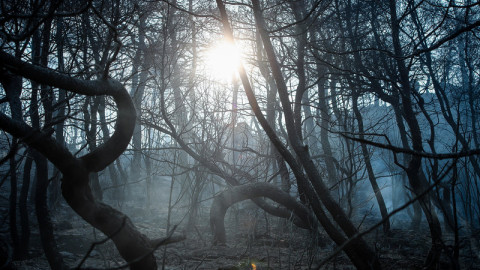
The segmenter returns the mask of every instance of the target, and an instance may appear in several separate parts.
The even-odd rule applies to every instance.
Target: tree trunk
[[[377,180],[374,173],[367,147],[365,143],[361,143],[361,148],[362,154],[365,164],[369,180],[375,195],[379,208],[382,218],[386,220],[383,224],[383,229],[385,233],[388,233],[390,228],[390,223],[387,217],[388,213],[381,191],[378,185]],[[364,132],[365,134],[363,123],[363,118],[360,111],[358,107],[358,93],[354,92],[352,99],[352,108],[354,113],[357,120],[359,132],[359,137],[362,141],[364,138]]]
[[[28,252],[30,239],[29,214],[28,207],[28,202],[27,202],[30,185],[31,171],[33,160],[31,156],[30,150],[27,150],[27,155],[25,159],[22,184],[19,200],[20,224],[21,228],[20,243],[21,249],[19,254],[22,258],[26,258],[28,256]]]
[[[236,203],[249,199],[254,199],[260,197],[266,197],[276,202],[285,207],[292,212],[295,222],[303,225],[303,227],[309,228],[309,226],[316,227],[308,224],[313,224],[313,218],[306,207],[299,203],[293,198],[286,193],[269,183],[252,183],[234,187],[224,191],[215,197],[210,210],[210,225],[214,236],[213,243],[222,245],[226,244],[226,240],[224,222],[224,218],[228,208]]]
[[[338,223],[348,236],[354,236],[357,232],[356,228],[346,216],[344,212],[332,198],[327,187],[323,183],[321,178],[307,151],[301,144],[299,140],[293,119],[293,114],[286,85],[278,63],[276,59],[275,53],[266,29],[264,20],[261,14],[259,1],[254,0],[252,1],[255,19],[265,48],[285,114],[286,124],[289,138],[294,150],[306,171],[309,179],[303,174],[303,170],[292,155],[286,148],[266,120],[257,102],[251,86],[244,68],[240,64],[239,72],[247,97],[254,113],[259,122],[271,141],[289,164],[296,177],[299,190],[305,193],[319,221],[333,240],[338,244],[344,243],[345,239],[341,233],[335,227],[326,216],[320,203],[320,199],[332,215],[336,222]],[[380,269],[378,259],[373,251],[362,238],[357,238],[345,248],[345,251],[354,264],[358,267]],[[217,0],[217,5],[220,11],[225,34],[228,39],[233,39],[232,31],[229,23],[224,4],[221,0]],[[314,189],[310,186],[313,185]]]
[[[10,177],[10,185],[9,208],[9,229],[11,238],[13,245],[13,258],[16,259],[20,257],[20,250],[21,246],[20,245],[18,232],[17,225],[17,169],[17,163],[15,159],[17,148],[18,148],[16,140],[12,143],[11,150],[12,154],[9,159],[10,171],[9,169]]]
[[[10,183],[9,210],[9,229],[13,247],[13,258],[16,259],[21,257],[21,248],[17,226],[17,201],[18,191],[17,166],[16,155],[18,148],[18,143],[16,139],[14,139],[11,144],[10,151],[9,165]],[[6,97],[8,101],[12,118],[18,121],[23,121],[22,116],[22,110],[20,98],[22,87],[22,78],[5,72],[6,73],[0,75],[0,81],[6,93]]]
[[[54,235],[54,230],[47,203],[47,190],[49,182],[48,175],[48,166],[47,159],[38,153],[34,152],[33,154],[36,166],[36,176],[37,178],[35,190],[35,210],[38,222],[42,246],[51,269],[56,270],[68,269],[63,260],[63,256],[59,252]]]
[[[0,128],[10,133],[16,137],[24,137],[28,134],[30,139],[25,141],[50,160],[63,173],[62,188],[62,194],[73,210],[93,226],[112,238],[122,257],[131,264],[131,269],[156,269],[156,262],[152,253],[152,246],[150,241],[136,229],[127,217],[118,211],[106,205],[95,200],[88,185],[89,173],[102,170],[116,159],[127,147],[133,132],[135,121],[135,109],[126,89],[118,82],[111,79],[105,79],[94,81],[85,81],[54,72],[50,70],[20,61],[0,50],[0,63],[9,63],[8,68],[20,75],[40,83],[48,83],[56,87],[81,94],[94,96],[99,95],[111,95],[118,107],[116,126],[115,131],[109,140],[87,154],[79,158],[75,158],[66,148],[48,135],[24,124],[11,119],[4,114],[0,114]],[[40,194],[46,183],[39,180],[38,191],[39,198],[38,211],[46,211],[45,204],[39,203],[46,197]]]
[[[412,149],[419,152],[423,152],[422,139],[422,134],[418,122],[416,118],[411,99],[412,94],[412,90],[407,68],[403,59],[403,54],[400,39],[400,34],[399,23],[396,11],[396,2],[392,0],[389,1],[390,16],[392,31],[392,38],[397,65],[399,73],[399,80],[401,84],[401,90],[400,94],[402,102],[403,115],[410,131],[412,145]],[[435,267],[439,259],[442,242],[442,233],[440,224],[431,204],[430,196],[428,194],[420,199],[420,203],[430,228],[430,232],[432,239],[432,247],[425,263],[427,267]],[[417,196],[423,193],[429,185],[424,179],[420,177],[421,163],[421,156],[411,156],[406,172],[409,180],[410,185]]]

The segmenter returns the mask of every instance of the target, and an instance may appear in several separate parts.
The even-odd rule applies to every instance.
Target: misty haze
[[[176,269],[260,270],[272,269],[480,269],[480,4],[475,1],[367,0],[157,0],[149,1],[127,0],[50,1],[1,0],[0,13],[0,269],[131,269],[135,270]]]

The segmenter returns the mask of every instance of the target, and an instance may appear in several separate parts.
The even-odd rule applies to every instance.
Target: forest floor
[[[260,211],[229,210],[226,221],[227,246],[212,246],[212,236],[207,218],[200,218],[192,230],[186,234],[187,239],[181,242],[162,247],[154,252],[160,269],[191,269],[257,269],[316,269],[322,260],[332,254],[336,247],[328,237],[321,233],[316,236],[277,219],[268,218]],[[421,269],[423,262],[427,255],[430,243],[428,229],[424,223],[420,229],[410,230],[407,222],[393,224],[394,229],[386,237],[379,228],[365,237],[377,251],[384,269]],[[66,264],[73,268],[79,265],[93,243],[105,239],[104,235],[90,226],[75,214],[66,206],[59,206],[53,216],[57,244]],[[147,210],[138,207],[123,205],[122,209],[133,221],[138,228],[151,239],[163,237],[166,235],[167,212]],[[118,254],[112,242],[108,241],[104,244],[96,245],[82,266],[103,269],[115,268],[125,264]],[[47,261],[42,250],[38,231],[35,220],[31,220],[32,227],[30,259],[14,262],[17,269],[49,269]],[[464,247],[461,254],[462,260],[462,269],[480,269],[480,254]],[[319,269],[355,269],[345,255],[340,253]],[[184,217],[174,216],[172,220],[172,225],[183,220],[182,224],[186,223]],[[449,269],[448,256],[443,254],[443,269]],[[365,229],[374,222],[367,219],[361,228]],[[208,208],[202,212],[202,217],[208,217]],[[464,238],[464,243],[471,242]],[[182,233],[179,225],[178,233]],[[446,239],[453,238],[447,235]]]

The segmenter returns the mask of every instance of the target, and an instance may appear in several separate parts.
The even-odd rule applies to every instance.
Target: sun
[[[237,46],[233,43],[225,40],[221,40],[213,44],[207,49],[205,62],[207,75],[216,80],[223,82],[229,82],[236,76],[239,67],[241,63],[241,58],[240,51]]]

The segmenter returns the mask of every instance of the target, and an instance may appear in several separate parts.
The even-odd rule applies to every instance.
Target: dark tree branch
[[[267,183],[251,183],[230,188],[215,197],[210,210],[210,225],[214,235],[214,244],[225,244],[226,240],[224,223],[224,219],[226,212],[230,206],[241,201],[262,197],[266,197],[286,207],[293,215],[294,222],[301,227],[306,228],[315,228],[314,220],[307,208],[283,191],[271,184]]]
[[[404,148],[398,147],[391,144],[385,144],[372,141],[365,139],[360,138],[351,136],[343,132],[339,134],[348,139],[380,148],[384,149],[389,150],[395,153],[402,153],[409,154],[413,156],[417,156],[427,158],[443,160],[444,159],[456,159],[476,155],[480,155],[480,149],[465,150],[455,153],[434,153],[422,152]]]

